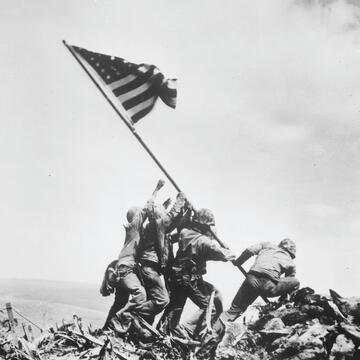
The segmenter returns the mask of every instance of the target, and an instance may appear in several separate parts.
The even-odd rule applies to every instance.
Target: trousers
[[[220,318],[224,321],[235,321],[247,308],[251,304],[255,301],[258,296],[275,297],[289,293],[299,288],[300,284],[298,280],[294,277],[282,277],[277,281],[268,278],[257,274],[249,273],[236,294],[229,309],[221,314]]]
[[[148,323],[152,324],[156,315],[160,313],[169,303],[169,297],[168,292],[166,288],[164,278],[157,270],[150,266],[142,266],[141,271],[142,278],[146,291],[147,299],[141,306],[138,312]]]
[[[179,325],[181,316],[187,299],[189,298],[193,303],[199,307],[199,311],[196,312],[190,320],[182,325],[191,333],[194,334],[201,331],[204,328],[206,320],[204,315],[208,305],[212,291],[215,291],[214,307],[211,315],[213,320],[221,314],[222,310],[222,301],[220,293],[215,289],[213,285],[205,281],[201,277],[195,280],[172,284],[170,295],[170,301],[163,314],[157,327],[168,333],[174,330]]]

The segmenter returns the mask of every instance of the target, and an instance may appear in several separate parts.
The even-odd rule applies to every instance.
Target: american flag
[[[177,94],[176,87],[176,79],[166,79],[156,66],[145,64],[138,64],[131,63],[121,58],[111,56],[89,51],[83,48],[74,46],[70,46],[77,55],[81,58],[82,62],[91,67],[104,86],[108,90],[115,96],[122,106],[127,112],[133,123],[135,123],[150,112],[159,96],[165,104],[173,108],[176,106],[176,98]]]

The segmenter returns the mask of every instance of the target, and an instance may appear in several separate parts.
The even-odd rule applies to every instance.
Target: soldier
[[[139,250],[140,271],[147,295],[147,300],[143,305],[139,313],[149,324],[153,323],[155,315],[159,314],[166,306],[169,302],[169,296],[165,284],[163,273],[167,267],[169,255],[169,246],[166,235],[176,225],[184,210],[186,203],[185,194],[179,193],[175,203],[168,213],[164,206],[154,205],[149,213],[149,222],[145,227],[140,241]]]
[[[233,264],[239,267],[252,256],[257,255],[255,262],[248,273],[246,278],[234,298],[230,309],[222,313],[220,319],[223,321],[234,321],[246,310],[249,305],[253,303],[258,296],[272,297],[283,296],[298,289],[300,284],[298,280],[295,278],[296,268],[294,261],[296,254],[296,244],[290,239],[284,239],[277,246],[267,242],[260,243],[250,247],[245,250]],[[282,273],[286,276],[281,277]]]
[[[112,314],[118,307],[122,307],[117,312],[115,317],[111,320],[110,325],[118,331],[122,332],[126,331],[127,326],[130,323],[131,317],[127,316],[125,321],[118,321],[123,313],[133,311],[138,312],[147,300],[145,289],[138,276],[136,258],[140,239],[140,235],[142,226],[154,204],[155,197],[165,183],[160,179],[151,197],[144,208],[137,207],[133,207],[129,209],[126,216],[128,223],[124,225],[126,234],[124,246],[120,253],[116,266],[116,294],[120,294],[115,298],[115,302],[111,310]],[[127,295],[129,295],[125,304],[124,303]],[[123,325],[126,321],[127,325]]]
[[[115,292],[115,299],[113,304],[109,311],[107,318],[103,327],[104,331],[109,329],[110,321],[115,317],[117,312],[120,310],[127,304],[129,296],[129,292],[123,290],[117,286],[117,279],[116,268],[118,260],[115,260],[110,263],[106,269],[102,283],[100,288],[100,292],[102,296],[108,296]]]
[[[190,298],[193,303],[199,307],[202,316],[197,315],[189,322],[183,326],[190,336],[195,337],[202,330],[205,319],[204,315],[209,303],[210,296],[213,291],[216,291],[215,304],[212,314],[213,321],[219,316],[222,310],[222,303],[219,293],[212,284],[204,281],[203,276],[206,272],[206,262],[210,260],[221,261],[230,261],[236,258],[228,249],[221,248],[213,238],[210,231],[210,226],[215,226],[215,221],[213,213],[207,209],[200,209],[194,216],[192,221],[186,228],[182,229],[179,235],[179,247],[171,273],[171,293],[170,302],[163,315],[159,323],[159,327],[168,332],[173,331],[179,323],[182,312],[187,298]]]

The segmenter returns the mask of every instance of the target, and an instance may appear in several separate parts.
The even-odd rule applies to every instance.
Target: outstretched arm
[[[141,212],[141,225],[143,224],[147,217],[149,213],[153,208],[155,204],[155,200],[158,193],[160,189],[164,186],[165,182],[165,181],[160,179],[157,184],[153,192],[150,197],[147,201]]]
[[[232,263],[236,266],[240,266],[244,263],[250,258],[254,255],[260,254],[258,253],[265,248],[271,247],[272,246],[271,243],[267,242],[262,242],[260,243],[259,243],[249,247],[242,252],[242,254]]]
[[[164,186],[165,182],[165,181],[160,179],[157,184],[154,191],[153,192],[151,196],[147,202],[146,207],[150,206],[148,205],[153,205],[155,201],[157,195],[160,189]]]

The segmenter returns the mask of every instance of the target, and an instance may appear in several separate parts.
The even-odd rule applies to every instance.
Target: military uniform
[[[239,289],[232,302],[230,309],[224,312],[221,316],[222,321],[233,321],[240,316],[255,299],[259,296],[274,297],[286,294],[295,290],[299,287],[299,281],[295,278],[296,268],[294,261],[296,249],[294,243],[289,239],[284,239],[278,246],[267,242],[257,244],[246,249],[233,264],[240,266],[253,255],[257,255],[255,262],[249,271],[245,280]],[[284,274],[286,276],[280,277]]]
[[[179,241],[179,248],[172,268],[171,283],[171,295],[170,302],[163,315],[160,324],[167,332],[173,331],[179,323],[182,312],[188,297],[201,311],[196,314],[192,320],[185,325],[186,329],[193,335],[200,331],[203,326],[205,319],[204,315],[212,292],[215,291],[217,296],[215,298],[212,319],[215,320],[222,310],[222,304],[220,294],[213,285],[204,280],[203,276],[206,272],[206,262],[210,260],[219,261],[227,261],[233,259],[232,253],[228,250],[220,247],[216,241],[194,228],[185,228],[180,232]]]
[[[141,265],[141,275],[147,294],[147,301],[143,304],[139,313],[146,320],[150,323],[154,322],[154,317],[163,310],[169,302],[169,296],[165,284],[164,276],[161,274],[167,265],[169,256],[169,245],[165,234],[170,231],[175,226],[177,221],[181,216],[185,206],[186,200],[184,194],[179,193],[175,202],[171,210],[167,214],[164,208],[154,207],[150,212],[149,221],[144,230],[141,239],[139,249],[139,261]]]

